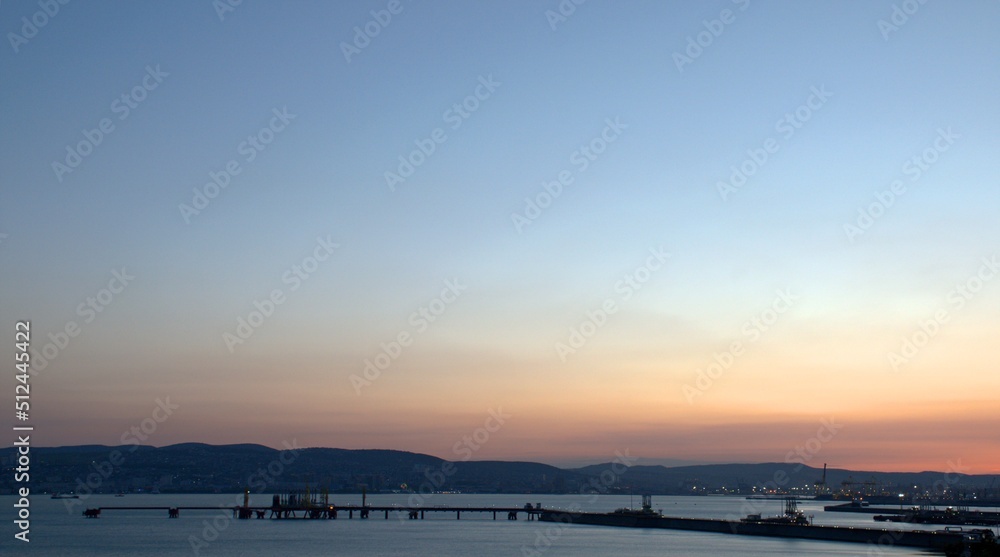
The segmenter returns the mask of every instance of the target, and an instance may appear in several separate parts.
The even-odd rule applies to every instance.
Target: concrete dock
[[[884,529],[773,523],[673,517],[668,516],[607,513],[576,513],[545,509],[538,517],[542,521],[572,524],[640,528],[655,528],[683,530],[738,535],[776,537],[862,543],[884,547],[897,546],[924,548],[948,553],[972,545],[985,544],[995,546],[991,531],[954,529],[945,531]]]

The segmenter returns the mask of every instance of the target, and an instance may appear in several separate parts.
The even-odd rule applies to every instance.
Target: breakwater
[[[695,531],[737,535],[774,537],[862,543],[884,546],[903,546],[937,550],[943,552],[973,544],[987,543],[982,531],[956,531],[904,530],[776,523],[772,522],[755,522],[661,516],[656,514],[626,513],[576,513],[545,509],[539,515],[539,520],[573,524],[641,528],[656,528]]]

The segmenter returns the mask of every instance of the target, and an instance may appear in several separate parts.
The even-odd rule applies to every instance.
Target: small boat
[[[125,495],[125,493],[121,492],[116,494],[115,497],[124,497]]]
[[[53,493],[50,499],[79,499],[79,495],[73,494],[72,493],[68,494]]]

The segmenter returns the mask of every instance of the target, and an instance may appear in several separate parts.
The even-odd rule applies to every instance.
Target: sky
[[[36,446],[189,442],[401,449],[457,460],[530,460],[568,466],[611,461],[621,451],[648,463],[783,462],[868,470],[1000,472],[1000,384],[995,355],[1000,299],[1000,195],[995,168],[1000,145],[998,2],[801,2],[753,0],[684,2],[251,2],[59,3],[3,2],[0,6],[0,217],[0,313],[9,339],[0,343],[0,360],[15,362],[14,324],[31,321],[31,422]]]

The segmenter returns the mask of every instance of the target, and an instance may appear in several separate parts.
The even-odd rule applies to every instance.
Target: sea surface
[[[454,513],[428,513],[425,520],[408,520],[393,513],[387,521],[381,512],[366,520],[348,519],[345,512],[335,520],[235,520],[230,510],[182,511],[179,519],[168,519],[165,511],[104,511],[99,519],[84,519],[81,510],[90,507],[131,506],[232,506],[242,502],[241,495],[158,495],[132,494],[122,497],[95,495],[80,500],[54,500],[43,494],[31,497],[30,544],[14,539],[14,497],[0,496],[0,516],[7,517],[0,542],[0,556],[19,555],[90,557],[95,556],[207,556],[234,557],[363,555],[369,557],[391,556],[590,557],[623,555],[631,557],[676,556],[698,557],[833,556],[925,556],[929,554],[913,549],[803,540],[750,537],[681,531],[566,525],[524,520],[509,521],[504,514],[493,521],[492,514],[466,513],[457,521]],[[503,495],[435,494],[427,496],[423,506],[523,507],[526,502],[546,507],[605,512],[619,507],[640,505],[639,497],[601,495]],[[751,501],[738,497],[702,497],[654,496],[653,507],[667,515],[709,518],[739,518],[749,513],[780,514],[782,501]],[[823,502],[801,501],[800,508],[818,524],[912,529],[940,527],[874,522],[871,514],[823,512]],[[369,506],[407,505],[407,495],[368,495]],[[332,504],[361,504],[361,495],[333,494]],[[269,506],[271,495],[253,495],[250,505]]]

